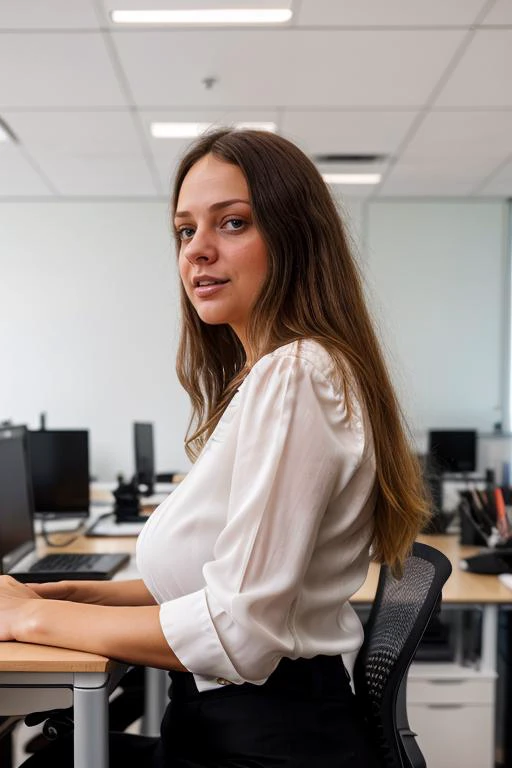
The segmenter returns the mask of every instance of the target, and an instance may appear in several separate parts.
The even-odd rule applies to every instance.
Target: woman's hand
[[[10,576],[5,575],[0,577],[0,641],[7,641],[15,639],[15,633],[14,628],[28,602],[29,601],[40,597],[30,586],[20,583]]]

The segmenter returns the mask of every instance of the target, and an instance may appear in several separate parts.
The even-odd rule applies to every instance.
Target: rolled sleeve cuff
[[[211,618],[204,589],[161,604],[159,614],[161,627],[168,644],[183,665],[195,675],[198,688],[217,687],[219,681],[227,681],[237,684],[242,684],[246,681],[240,676],[223,648]],[[204,685],[199,684],[199,680],[204,680]]]

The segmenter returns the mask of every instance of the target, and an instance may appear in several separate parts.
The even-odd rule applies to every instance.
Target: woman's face
[[[252,309],[264,283],[268,268],[267,248],[253,221],[248,186],[243,174],[238,166],[225,162],[209,154],[200,159],[187,173],[180,189],[174,223],[180,241],[179,260],[180,274],[186,293],[202,321],[209,324],[229,324],[245,346],[247,324]]]

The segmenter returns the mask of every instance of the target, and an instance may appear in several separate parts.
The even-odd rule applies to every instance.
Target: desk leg
[[[145,690],[144,713],[142,724],[142,734],[146,736],[159,736],[161,723],[168,701],[167,692],[170,682],[169,677],[167,672],[163,670],[149,667],[145,667]]]
[[[498,633],[498,605],[482,605],[482,638],[481,661],[481,669],[495,673],[497,672],[497,655]]]
[[[102,685],[96,674],[92,681],[87,674],[76,674],[73,688],[74,704],[74,768],[108,768],[109,763],[108,752],[108,676],[105,674]]]

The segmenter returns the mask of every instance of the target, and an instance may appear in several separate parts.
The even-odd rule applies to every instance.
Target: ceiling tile
[[[480,29],[475,35],[437,100],[436,106],[458,106],[469,107],[512,106],[512,89],[510,77],[506,73],[512,72],[512,30],[492,30]]]
[[[432,162],[429,158],[424,159],[399,160],[379,187],[377,196],[463,196],[471,194],[477,183],[483,179],[490,167],[481,162],[479,167],[469,167],[462,162],[457,165],[440,162]]]
[[[11,73],[9,77],[4,76],[0,83],[0,107],[28,107],[32,108],[125,106],[125,101],[118,84],[102,38],[99,33],[76,33],[67,34],[51,33],[12,33],[1,34],[0,57],[0,72]]]
[[[478,195],[505,197],[512,198],[512,158],[508,163],[504,165],[498,173],[490,179],[486,185],[478,189]]]
[[[59,194],[67,196],[112,196],[116,197],[139,196],[155,196],[157,193],[145,160],[141,155],[87,153],[75,154],[39,152],[36,159],[39,165],[57,189]]]
[[[3,116],[21,143],[30,147],[31,151],[48,150],[65,153],[92,153],[92,152],[117,154],[136,153],[142,151],[140,140],[135,127],[132,113],[125,111],[105,112],[85,112],[81,111],[71,112],[54,111],[46,112],[14,112],[4,111]]]
[[[288,138],[297,143],[309,154],[356,153],[391,154],[397,148],[417,113],[413,111],[384,112],[378,111],[319,110],[299,111],[284,111],[281,120],[281,132]]]
[[[307,31],[285,29],[281,30],[196,30],[111,33],[130,83],[138,107],[179,106],[183,107],[240,105],[246,108],[277,105],[285,106],[412,106],[424,104],[465,34],[460,31],[429,31],[407,32],[394,31],[368,32]],[[206,89],[202,80],[210,75],[218,79],[213,88]]]
[[[388,0],[384,3],[380,0],[308,0],[302,0],[298,15],[298,25],[324,25],[387,27],[441,25],[471,25],[484,4],[487,0],[428,0]]]
[[[41,177],[24,157],[17,146],[10,144],[2,144],[0,147],[0,197],[37,196],[49,196],[51,193]]]
[[[0,4],[0,29],[98,29],[98,24],[94,6],[94,0],[41,0],[3,0]]]
[[[343,207],[347,199],[351,199],[358,202],[361,202],[369,198],[374,193],[375,185],[330,185],[331,194],[335,201],[341,208],[343,214]]]
[[[496,165],[507,157],[512,150],[512,110],[505,112],[481,112],[477,111],[433,112],[427,115],[416,133],[382,185],[379,194],[427,194],[456,195],[470,194],[488,175]]]
[[[422,158],[429,158],[433,161],[440,160],[448,167],[462,161],[470,165],[481,160],[494,164],[508,155],[512,150],[512,110],[507,111],[454,111],[450,112],[434,111],[427,115],[403,153],[403,158],[409,159]]]
[[[484,20],[484,25],[512,25],[512,3],[508,0],[497,0]]]

